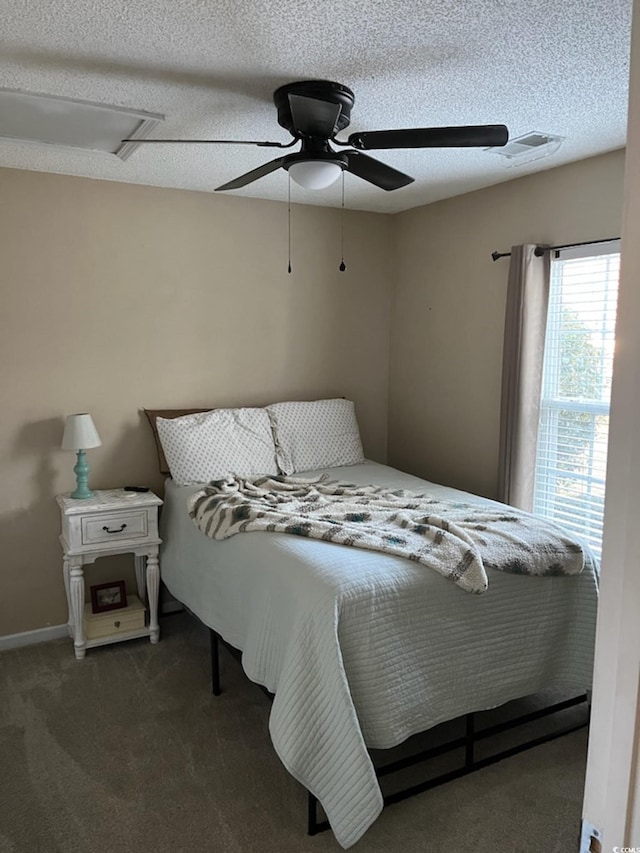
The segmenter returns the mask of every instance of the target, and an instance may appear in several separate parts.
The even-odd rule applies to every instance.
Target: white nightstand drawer
[[[145,608],[141,601],[134,595],[129,595],[129,606],[98,614],[93,614],[91,610],[91,604],[85,604],[84,611],[84,631],[87,639],[95,639],[108,636],[116,636],[136,629],[145,628]]]
[[[147,537],[149,532],[147,511],[142,509],[123,512],[89,514],[81,517],[81,540],[83,545],[91,545],[127,539],[143,538]]]

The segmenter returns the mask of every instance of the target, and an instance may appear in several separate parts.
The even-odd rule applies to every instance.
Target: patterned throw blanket
[[[475,593],[485,592],[488,584],[485,568],[530,575],[578,574],[584,568],[584,554],[580,545],[569,538],[554,524],[507,506],[495,508],[438,499],[430,495],[331,481],[325,476],[313,479],[274,476],[246,479],[242,478],[213,481],[188,500],[189,514],[198,528],[210,538],[222,540],[241,532],[260,531],[285,533],[390,553],[421,563],[453,581],[463,589]]]

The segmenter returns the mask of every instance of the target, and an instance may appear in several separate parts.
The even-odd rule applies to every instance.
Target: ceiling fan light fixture
[[[293,181],[304,188],[315,190],[326,188],[335,182],[342,173],[343,166],[340,161],[323,159],[309,159],[291,163],[288,167],[289,174]]]

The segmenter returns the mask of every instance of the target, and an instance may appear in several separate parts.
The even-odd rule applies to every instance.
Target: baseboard
[[[69,636],[67,625],[63,624],[4,636],[0,636],[0,651],[38,644],[52,640],[64,638]]]
[[[18,648],[69,637],[67,625],[63,624],[4,636],[0,636],[0,651]],[[161,604],[160,611],[160,615],[166,615],[184,610],[184,606],[179,602],[174,600],[170,600]]]

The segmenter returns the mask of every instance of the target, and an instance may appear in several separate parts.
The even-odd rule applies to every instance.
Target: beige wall
[[[286,204],[136,186],[20,171],[0,170],[0,396],[3,412],[0,422],[0,636],[66,622],[55,494],[72,489],[74,456],[59,449],[65,414],[91,411],[104,445],[88,452],[92,487],[109,488],[135,482],[161,488],[150,432],[139,407],[260,404],[286,399],[342,394],[355,400],[367,455],[384,462],[386,449],[391,238],[391,219],[383,215],[347,211],[345,225],[346,273],[340,273],[340,213],[336,210],[298,206],[292,208],[293,274],[287,275]]]
[[[387,389],[389,385],[389,463],[427,477],[494,497],[496,489],[502,336],[508,260],[492,263],[490,253],[524,241],[564,243],[619,235],[624,157],[619,151],[393,216],[346,212],[345,244],[348,273],[340,274],[340,212],[325,208],[293,207],[293,275],[287,275],[286,206],[276,203],[0,169],[0,359],[0,391],[5,413],[0,421],[0,575],[5,594],[0,597],[0,635],[63,623],[66,617],[54,495],[73,486],[73,456],[58,449],[65,414],[91,410],[104,444],[89,453],[93,487],[111,487],[134,481],[161,489],[150,433],[139,407],[260,404],[279,399],[343,394],[355,400],[367,455],[384,461],[387,443]],[[96,581],[114,571],[97,565]],[[391,345],[389,350],[389,316],[392,284]]]
[[[495,498],[497,479],[502,347],[508,259],[492,262],[491,251],[507,252],[514,243],[533,242],[560,244],[616,236],[620,233],[624,155],[618,151],[398,214],[393,220],[397,253],[391,334],[389,437],[389,463],[430,479]]]

